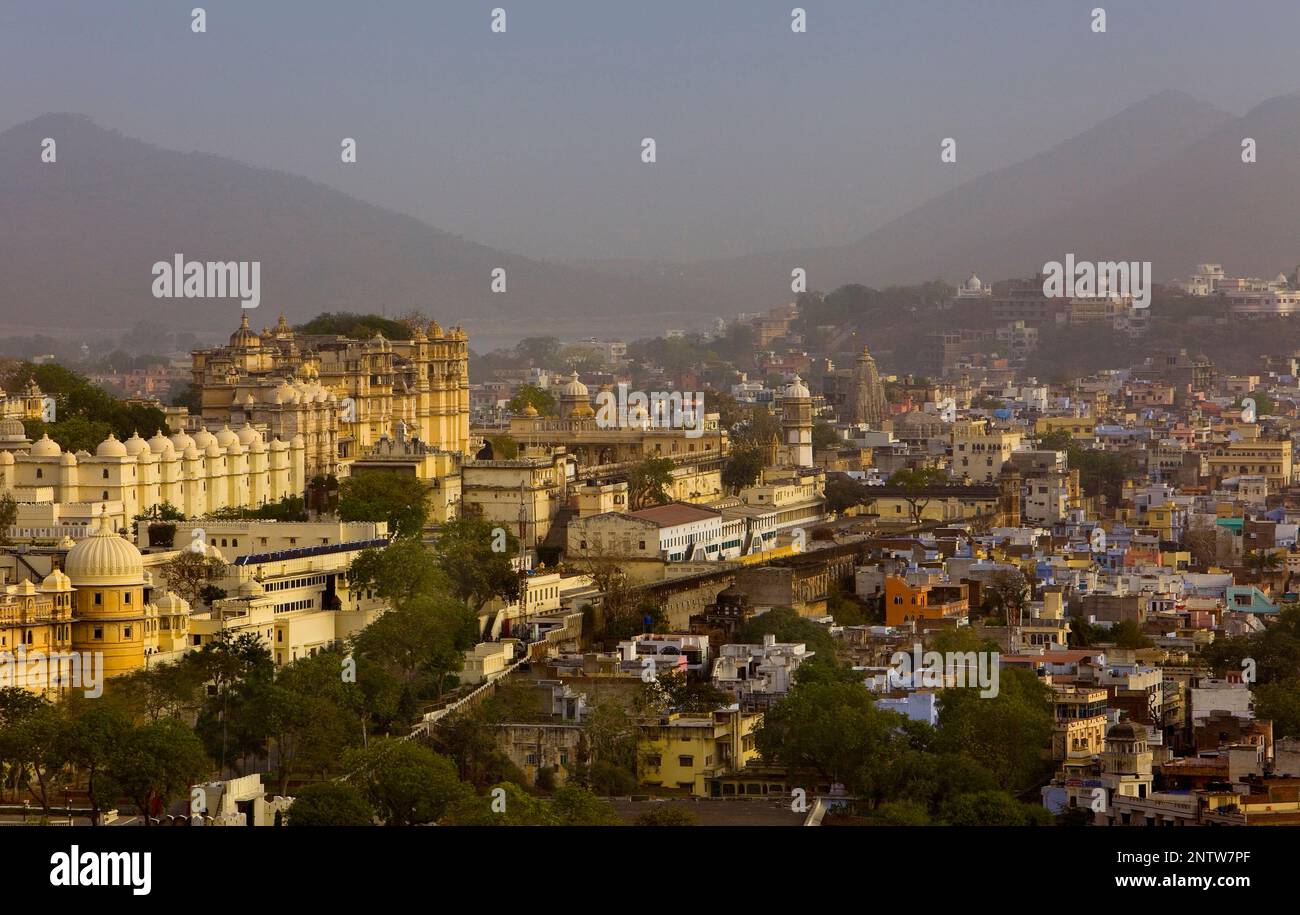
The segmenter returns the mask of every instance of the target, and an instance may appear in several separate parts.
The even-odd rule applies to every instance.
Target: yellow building
[[[1266,478],[1270,491],[1277,491],[1290,485],[1292,476],[1292,446],[1290,441],[1273,441],[1257,440],[1232,442],[1215,446],[1207,458],[1211,475],[1222,478],[1240,476],[1262,476]]]
[[[1012,526],[1018,523],[1019,491],[1009,492],[1009,486],[982,484],[969,486],[937,484],[923,489],[910,491],[898,486],[872,486],[863,505],[863,514],[876,515],[879,524],[908,526],[919,522],[923,524],[936,523],[976,522]]]
[[[642,785],[676,791],[685,791],[697,796],[708,796],[708,779],[740,770],[750,761],[758,758],[753,732],[762,719],[760,712],[743,712],[736,709],[721,709],[710,713],[674,713],[658,719],[643,721],[638,724],[638,780]]]
[[[1089,761],[1104,750],[1107,725],[1106,708],[1108,693],[1104,688],[1092,689],[1069,686],[1052,686],[1052,699],[1054,710],[1054,723],[1052,745],[1052,759],[1060,761]]]
[[[97,530],[71,547],[64,560],[67,585],[72,591],[71,648],[81,654],[92,652],[102,654],[104,676],[110,677],[144,667],[147,657],[158,651],[160,642],[183,641],[189,622],[189,607],[183,600],[171,599],[154,604],[146,602],[146,591],[152,583],[145,573],[142,554],[137,547],[116,533],[106,516],[102,516]]]
[[[952,476],[959,479],[966,478],[975,483],[987,483],[995,481],[1000,475],[1003,464],[1009,460],[1011,453],[1020,447],[1023,437],[1022,432],[997,428],[987,420],[968,420],[954,423],[950,435],[952,451]]]
[[[115,527],[123,529],[136,514],[167,501],[189,516],[200,516],[224,507],[254,507],[290,496],[301,496],[306,488],[305,445],[300,435],[286,441],[274,437],[268,442],[258,430],[246,424],[235,431],[225,426],[215,434],[202,429],[192,437],[182,431],[168,438],[159,432],[147,441],[136,434],[121,442],[111,435],[97,446],[95,454],[65,452],[47,435],[24,449],[0,450],[0,492],[9,492],[19,504],[15,539],[82,537],[98,523],[98,515],[107,514]]]
[[[285,439],[302,434],[306,445],[308,476],[345,472],[353,459],[368,452],[384,435],[397,438],[401,422],[406,432],[433,447],[464,454],[469,448],[468,337],[459,327],[444,331],[435,321],[406,340],[388,340],[379,334],[365,342],[335,335],[297,334],[281,317],[277,327],[257,333],[249,327],[246,315],[227,347],[192,352],[193,385],[200,392],[202,419],[207,425],[251,423]]]
[[[538,547],[545,541],[557,514],[567,504],[569,489],[574,473],[574,459],[561,449],[546,456],[523,455],[514,459],[466,461],[461,470],[462,503],[466,510],[475,512],[485,520],[509,529],[528,548]]]
[[[1087,441],[1095,438],[1096,419],[1092,417],[1046,416],[1038,419],[1035,424],[1035,433],[1040,436],[1062,431],[1068,432],[1073,440]]]
[[[56,571],[43,581],[39,588],[29,580],[7,586],[0,593],[0,687],[19,687],[41,694],[56,694],[60,691],[52,685],[59,672],[59,657],[71,651],[72,592],[65,575]]]
[[[679,478],[688,492],[673,492],[671,497],[685,501],[700,501],[721,496],[720,472],[729,448],[727,433],[720,428],[718,413],[707,413],[695,420],[703,427],[697,430],[625,417],[625,423],[616,416],[611,422],[603,421],[591,406],[589,390],[575,374],[557,390],[557,416],[541,416],[530,406],[510,419],[509,435],[523,448],[529,449],[562,447],[576,458],[579,469],[600,467],[602,476],[614,476],[624,465],[628,468],[648,457],[671,458],[675,465],[674,488]],[[603,393],[613,397],[612,391],[607,388]]]

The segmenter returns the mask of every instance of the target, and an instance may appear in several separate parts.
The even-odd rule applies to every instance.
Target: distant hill
[[[1300,183],[1277,184],[1259,222],[1252,217],[1260,189],[1290,173],[1282,158],[1300,168],[1300,147],[1282,145],[1300,126],[1289,105],[1271,102],[1240,120],[1180,92],[1168,91],[1147,98],[1052,148],[1014,165],[969,180],[851,244],[839,247],[780,252],[676,267],[681,279],[747,300],[789,287],[791,268],[807,267],[810,286],[826,291],[851,282],[879,287],[941,279],[957,283],[974,271],[987,281],[1033,274],[1046,260],[1059,259],[1070,250],[1083,257],[1152,260],[1157,277],[1179,277],[1198,261],[1221,260],[1232,270],[1277,272],[1291,260],[1290,254],[1277,263],[1295,232],[1279,237],[1274,212],[1300,213]],[[1239,131],[1248,127],[1266,139],[1271,163],[1241,168]],[[668,269],[643,267],[637,275],[649,277]]]
[[[262,302],[249,317],[255,327],[272,323],[281,310],[294,322],[328,311],[386,311],[389,315],[420,307],[447,323],[469,319],[534,328],[536,320],[605,315],[655,315],[670,306],[697,313],[713,307],[703,296],[683,297],[680,284],[614,277],[598,272],[540,262],[479,245],[308,180],[210,155],[170,151],[121,135],[78,115],[50,114],[0,132],[0,315],[10,326],[37,327],[125,328],[144,318],[186,330],[229,330],[238,324],[240,306],[231,300],[153,299],[151,265],[178,252],[197,260],[260,260]],[[57,139],[57,164],[42,164],[39,153],[44,136]],[[507,270],[508,292],[502,296],[489,290],[492,269]]]
[[[1271,276],[1300,264],[1300,94],[1271,99],[1239,119],[1177,91],[1146,98],[1045,152],[966,182],[851,244],[682,265],[625,260],[565,264],[541,262],[485,247],[305,179],[204,154],[167,151],[102,128],[82,116],[47,115],[0,133],[0,315],[13,326],[127,327],[144,318],[180,329],[230,332],[240,313],[235,302],[151,298],[151,265],[179,251],[193,259],[254,259],[262,262],[262,307],[253,324],[269,324],[281,309],[295,322],[326,311],[399,313],[419,306],[446,323],[462,321],[485,341],[535,333],[653,335],[715,315],[758,310],[789,300],[790,269],[806,266],[811,287],[827,291],[851,282],[877,287],[942,279],[955,283],[974,271],[987,281],[1032,274],[1048,259],[1150,259],[1157,282],[1180,278],[1200,261],[1222,261],[1229,272]],[[40,140],[47,135],[59,139],[59,163],[52,167],[39,162]],[[493,267],[507,270],[509,294],[493,295],[488,284]],[[1241,163],[1241,138],[1258,141],[1258,163]]]

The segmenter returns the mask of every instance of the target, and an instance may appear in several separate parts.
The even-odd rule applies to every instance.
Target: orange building
[[[897,576],[886,576],[885,584],[886,624],[890,626],[901,625],[914,620],[932,620],[959,619],[969,612],[969,600],[968,585],[956,585],[927,582],[910,583],[907,579]]]

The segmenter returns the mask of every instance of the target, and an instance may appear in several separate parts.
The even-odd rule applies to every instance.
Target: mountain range
[[[1274,276],[1300,263],[1300,94],[1274,97],[1238,118],[1175,90],[1144,99],[1050,149],[1008,167],[977,176],[850,244],[684,264],[651,263],[632,259],[602,263],[549,263],[489,248],[306,179],[202,153],[171,151],[121,135],[79,115],[49,114],[0,132],[0,277],[0,313],[11,327],[125,328],[142,319],[196,331],[233,327],[240,312],[234,300],[152,298],[150,266],[179,252],[194,260],[260,260],[263,312],[301,320],[323,311],[422,310],[470,329],[523,335],[577,328],[634,336],[740,311],[756,311],[790,300],[790,270],[807,268],[810,287],[828,290],[847,283],[881,286],[980,275],[987,281],[1031,274],[1071,252],[1083,260],[1151,260],[1157,282],[1182,277],[1198,262],[1222,262],[1230,274]],[[43,138],[57,137],[57,164],[40,161]],[[491,292],[492,270],[506,270],[507,293]],[[1242,162],[1242,140],[1255,139],[1258,161]]]

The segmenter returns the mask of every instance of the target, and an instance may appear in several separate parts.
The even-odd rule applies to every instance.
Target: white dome
[[[580,381],[577,371],[574,371],[566,384],[560,387],[558,392],[561,396],[580,397],[587,397],[589,393],[587,386]]]
[[[185,614],[190,611],[190,603],[169,590],[159,598],[155,599],[154,604],[159,611],[168,615]]]
[[[225,448],[234,442],[238,441],[238,437],[228,426],[224,426],[215,436],[217,442],[221,447]]]
[[[58,444],[49,438],[47,432],[42,438],[33,444],[30,450],[30,455],[42,457],[57,456],[63,452]]]
[[[205,452],[209,445],[216,442],[216,438],[206,429],[202,429],[193,436],[193,444],[195,448],[201,452]]]
[[[161,429],[147,443],[149,448],[152,453],[165,455],[169,452],[174,452],[175,448],[171,441],[162,434]]]
[[[98,529],[89,536],[79,541],[67,554],[64,565],[68,577],[76,588],[91,585],[141,585],[144,579],[142,556],[138,548],[115,532],[107,515],[101,514]]]
[[[251,425],[245,424],[240,429],[237,435],[238,440],[242,445],[247,446],[251,445],[256,442],[259,443],[263,440],[261,434]]]
[[[123,443],[127,454],[131,456],[138,456],[143,453],[149,453],[150,450],[148,442],[139,436],[138,432],[133,432],[132,436]]]
[[[127,456],[128,452],[126,446],[116,438],[111,432],[109,437],[99,444],[96,450],[96,457],[122,457]]]
[[[175,451],[183,453],[190,448],[195,447],[195,442],[185,431],[180,431],[173,435],[170,440]]]
[[[809,389],[804,385],[800,376],[796,374],[794,378],[785,391],[783,396],[788,399],[793,398],[809,398],[811,395]]]
[[[47,576],[43,579],[40,590],[43,592],[64,592],[72,589],[71,581],[65,573],[59,569],[55,569]]]

